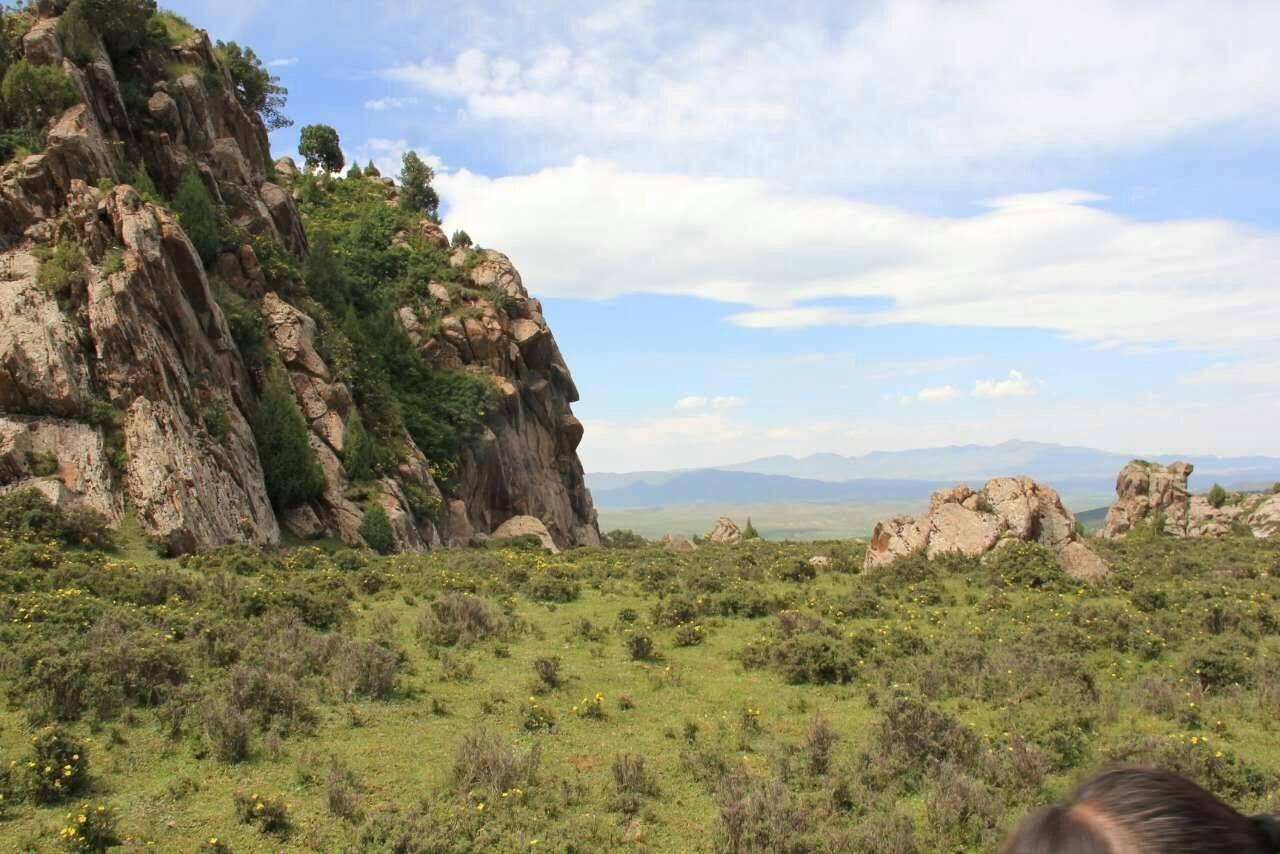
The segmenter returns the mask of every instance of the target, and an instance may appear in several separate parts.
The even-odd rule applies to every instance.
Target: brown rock
[[[45,18],[35,22],[23,38],[23,57],[33,65],[57,65],[62,63],[63,57],[57,32],[58,18]]]
[[[1058,558],[1061,565],[1066,574],[1075,579],[1089,583],[1094,583],[1104,578],[1110,574],[1110,569],[1106,562],[1081,541],[1067,543],[1058,553]]]
[[[1185,536],[1187,532],[1189,495],[1186,481],[1193,470],[1192,464],[1179,462],[1166,466],[1135,460],[1124,467],[1118,476],[1116,485],[1117,499],[1109,509],[1105,524],[1100,534],[1103,538],[1118,538],[1158,514],[1165,515],[1165,531],[1175,536]]]
[[[942,553],[957,552],[967,555],[980,556],[991,550],[999,539],[1001,532],[1000,519],[993,514],[973,511],[955,503],[943,503],[930,515],[927,553],[930,558]]]
[[[1259,538],[1280,537],[1280,493],[1266,498],[1253,512],[1249,521],[1249,526],[1254,537]]]
[[[741,542],[742,534],[738,526],[729,517],[720,517],[709,532],[706,539],[713,544],[735,544]]]
[[[58,506],[79,504],[100,512],[114,525],[121,519],[124,507],[123,497],[114,488],[112,472],[106,457],[103,439],[98,430],[80,422],[53,418],[28,418],[17,416],[0,416],[0,488],[6,490],[22,488],[40,481],[45,484],[42,488]],[[38,455],[54,457],[57,467],[54,476],[38,476],[32,470],[32,462]],[[49,489],[48,481],[57,483],[59,490]]]
[[[868,569],[892,563],[896,559],[927,548],[929,538],[929,524],[904,516],[899,516],[876,523],[863,566]]]
[[[671,551],[680,552],[690,552],[697,550],[697,545],[688,537],[681,534],[667,533],[660,541],[664,548]]]
[[[559,550],[542,520],[529,516],[517,516],[509,519],[504,522],[490,534],[490,538],[495,540],[512,539],[525,536],[536,536],[542,543],[545,549],[557,554]]]

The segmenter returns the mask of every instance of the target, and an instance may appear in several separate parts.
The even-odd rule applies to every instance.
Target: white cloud
[[[1224,386],[1246,386],[1250,385],[1271,386],[1280,386],[1280,361],[1257,361],[1255,362],[1217,363],[1184,376],[1179,379],[1182,384]]]
[[[556,20],[536,34],[516,25],[503,34],[482,16],[455,55],[389,67],[384,76],[458,103],[465,118],[502,125],[529,147],[535,138],[560,159],[588,149],[628,166],[673,167],[708,174],[773,175],[811,186],[876,182],[904,175],[966,175],[1013,168],[1039,157],[1133,151],[1205,129],[1232,125],[1250,132],[1274,130],[1280,98],[1280,76],[1274,73],[1275,36],[1280,30],[1280,5],[1268,0],[1238,0],[1227,13],[1216,0],[1180,0],[1151,4],[1096,0],[1047,5],[1016,0],[882,0],[820,15],[762,7],[751,14],[700,13],[701,4],[620,3],[594,15]]]
[[[441,159],[423,148],[412,146],[406,139],[392,139],[377,137],[371,137],[347,156],[348,163],[357,162],[364,164],[371,161],[375,163],[380,173],[386,177],[395,177],[401,172],[403,155],[413,149],[439,175],[445,168]]]
[[[947,385],[936,387],[927,387],[920,390],[916,396],[918,400],[929,402],[935,402],[955,400],[961,396],[961,392],[953,386]]]
[[[990,399],[998,399],[1012,397],[1026,396],[1034,393],[1034,389],[1019,370],[1011,370],[1007,378],[1002,380],[982,379],[976,381],[972,393],[974,397]]]
[[[874,381],[879,381],[903,377],[908,377],[948,370],[981,361],[985,356],[977,354],[963,354],[935,358],[899,361],[884,361],[871,365],[862,374],[867,378]]]
[[[370,111],[379,112],[391,110],[397,110],[407,106],[417,105],[418,99],[415,97],[398,97],[388,96],[386,97],[365,100],[364,105],[365,109]]]
[[[272,60],[266,63],[266,68],[274,68],[289,67],[297,65],[300,60],[296,57],[290,57],[286,58],[281,58]]]
[[[709,409],[720,410],[740,407],[746,402],[742,399],[732,395],[707,396],[703,395],[692,395],[678,399],[674,405],[675,410]]]
[[[780,192],[757,180],[630,172],[610,164],[579,158],[572,165],[492,180],[463,170],[436,179],[447,208],[446,229],[465,228],[504,248],[539,295],[605,298],[626,293],[682,294],[744,305],[729,318],[742,326],[763,328],[904,323],[978,327],[1036,327],[1104,345],[1212,348],[1235,345],[1275,347],[1280,305],[1275,296],[1275,271],[1280,268],[1280,233],[1213,219],[1134,219],[1105,211],[1090,194],[1062,192],[1000,198],[969,216],[926,216],[834,196]]]

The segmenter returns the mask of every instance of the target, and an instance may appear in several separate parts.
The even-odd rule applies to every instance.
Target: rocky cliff
[[[1245,528],[1258,538],[1280,535],[1280,494],[1237,493],[1223,494],[1221,502],[1215,504],[1205,495],[1189,495],[1188,479],[1194,468],[1191,463],[1177,462],[1166,466],[1135,459],[1125,466],[1118,475],[1116,485],[1117,498],[1110,508],[1100,536],[1110,539],[1120,538],[1143,526],[1160,525],[1159,533],[1177,537],[1225,536],[1234,532],[1238,527]]]
[[[322,356],[316,306],[300,276],[278,272],[300,269],[310,248],[292,163],[272,164],[263,118],[238,99],[235,80],[203,31],[113,62],[100,41],[87,60],[67,57],[56,17],[35,18],[18,51],[29,64],[62,68],[80,102],[49,119],[41,150],[0,166],[0,490],[36,485],[60,503],[84,504],[116,522],[133,513],[146,533],[174,552],[233,542],[277,543],[283,526],[298,536],[334,535],[359,544],[362,520],[375,505],[386,513],[399,549],[465,544],[517,516],[536,516],[559,546],[599,543],[594,511],[576,452],[583,430],[570,408],[579,395],[536,299],[531,299],[510,261],[497,252],[451,247],[428,217],[419,218],[413,240],[433,243],[468,287],[436,285],[428,276],[403,294],[397,321],[432,370],[480,377],[495,390],[479,436],[465,443],[453,462],[428,458],[407,433],[393,437],[394,457],[357,485],[343,461],[347,427],[360,407],[349,381]],[[306,424],[324,487],[303,503],[272,507],[253,426],[264,384],[276,365],[284,372]],[[188,175],[197,176],[220,219],[217,246],[203,258],[168,202]],[[260,328],[263,353],[249,353],[242,330]]]

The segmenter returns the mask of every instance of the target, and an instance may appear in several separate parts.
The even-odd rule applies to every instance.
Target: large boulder
[[[505,521],[491,533],[490,538],[496,540],[513,539],[526,536],[537,536],[545,549],[557,554],[559,550],[546,527],[539,519],[529,516],[516,516]]]
[[[1090,582],[1105,575],[1105,563],[1080,542],[1075,517],[1064,506],[1055,490],[1028,477],[992,478],[977,492],[965,485],[939,490],[931,498],[928,517],[920,520],[905,516],[882,520],[875,526],[863,567],[871,569],[888,564],[901,557],[921,552],[931,558],[950,553],[981,557],[1011,541],[1035,542],[1057,551],[1066,571]]]
[[[706,539],[712,544],[735,544],[741,542],[743,536],[740,529],[733,520],[727,517],[720,517],[708,533]]]
[[[664,548],[670,551],[681,552],[690,552],[697,549],[697,545],[688,537],[681,534],[667,533],[660,541]]]
[[[1176,462],[1166,466],[1135,459],[1123,468],[1117,478],[1116,487],[1117,499],[1110,507],[1100,536],[1109,539],[1121,537],[1139,525],[1149,523],[1161,513],[1164,518],[1164,531],[1175,536],[1185,536],[1187,532],[1189,507],[1188,478],[1194,467],[1190,463]]]
[[[1262,502],[1253,512],[1249,521],[1249,526],[1254,537],[1265,538],[1280,536],[1280,494],[1273,494]]]

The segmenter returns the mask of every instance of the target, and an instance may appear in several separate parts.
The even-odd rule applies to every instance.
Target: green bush
[[[269,73],[251,48],[242,48],[235,41],[226,42],[218,41],[216,47],[216,52],[231,76],[237,99],[244,108],[260,116],[268,130],[277,130],[291,126],[294,122],[282,113],[287,101],[288,90],[279,84],[279,79]]]
[[[0,84],[0,93],[8,110],[29,128],[41,128],[48,120],[80,100],[80,94],[60,66],[36,66],[23,59],[10,66]]]
[[[218,277],[210,277],[211,288],[215,299],[225,318],[233,339],[247,365],[251,367],[261,367],[264,362],[267,333],[261,313],[255,305],[231,289]]]
[[[368,547],[381,554],[389,554],[394,551],[396,546],[394,534],[387,513],[380,505],[374,504],[365,511],[359,529],[360,535]]]
[[[309,441],[309,428],[295,401],[292,389],[282,370],[276,369],[269,377],[263,390],[253,421],[253,430],[269,496],[278,510],[285,510],[317,498],[323,493],[325,482],[323,473],[315,461]]]
[[[1220,508],[1226,503],[1228,495],[1226,489],[1219,484],[1215,483],[1207,495],[1207,499],[1211,506],[1215,508]]]
[[[376,477],[377,453],[371,438],[365,429],[359,412],[353,408],[346,421],[343,442],[342,461],[344,469],[349,479],[356,482],[372,480]]]
[[[60,843],[65,850],[95,854],[104,854],[108,849],[122,845],[122,840],[117,831],[116,814],[110,807],[104,804],[93,805],[86,802],[79,805],[79,811],[67,814],[67,824],[59,832]]]
[[[93,61],[101,51],[101,45],[97,34],[85,10],[85,0],[74,0],[58,20],[57,31],[64,53],[78,64],[83,65]]]
[[[17,764],[21,775],[20,786],[25,795],[36,803],[44,805],[62,803],[85,791],[90,785],[88,750],[84,743],[61,728],[52,727],[42,730],[32,738],[30,753],[24,762]]]
[[[74,507],[63,510],[56,509],[44,494],[33,488],[12,491],[0,496],[0,533],[21,538],[53,538],[68,545],[107,548],[112,544],[106,518],[101,514],[88,508]]]
[[[105,45],[113,60],[118,63],[137,52],[143,47],[148,30],[147,23],[156,12],[156,0],[75,0],[72,6],[81,5],[87,22],[102,36]]]
[[[37,274],[38,284],[61,300],[77,300],[84,295],[87,282],[87,278],[84,269],[86,261],[78,243],[73,240],[63,240],[58,243],[41,262]]]
[[[0,165],[44,150],[40,133],[30,129],[19,128],[15,129],[0,129]]]
[[[173,202],[173,209],[178,213],[182,227],[206,266],[211,266],[217,258],[220,246],[218,214],[213,198],[196,171],[188,171],[177,186]]]
[[[473,240],[465,230],[457,229],[454,233],[451,239],[451,246],[454,248],[469,248],[473,246]]]
[[[415,213],[424,214],[433,219],[437,217],[439,204],[439,196],[431,185],[435,172],[428,166],[415,151],[409,151],[403,155],[403,167],[400,176],[401,185],[399,203],[405,210]]]
[[[255,826],[263,833],[282,836],[287,834],[291,826],[288,807],[282,796],[260,796],[256,793],[249,794],[237,793],[232,797],[236,816],[240,823]]]

